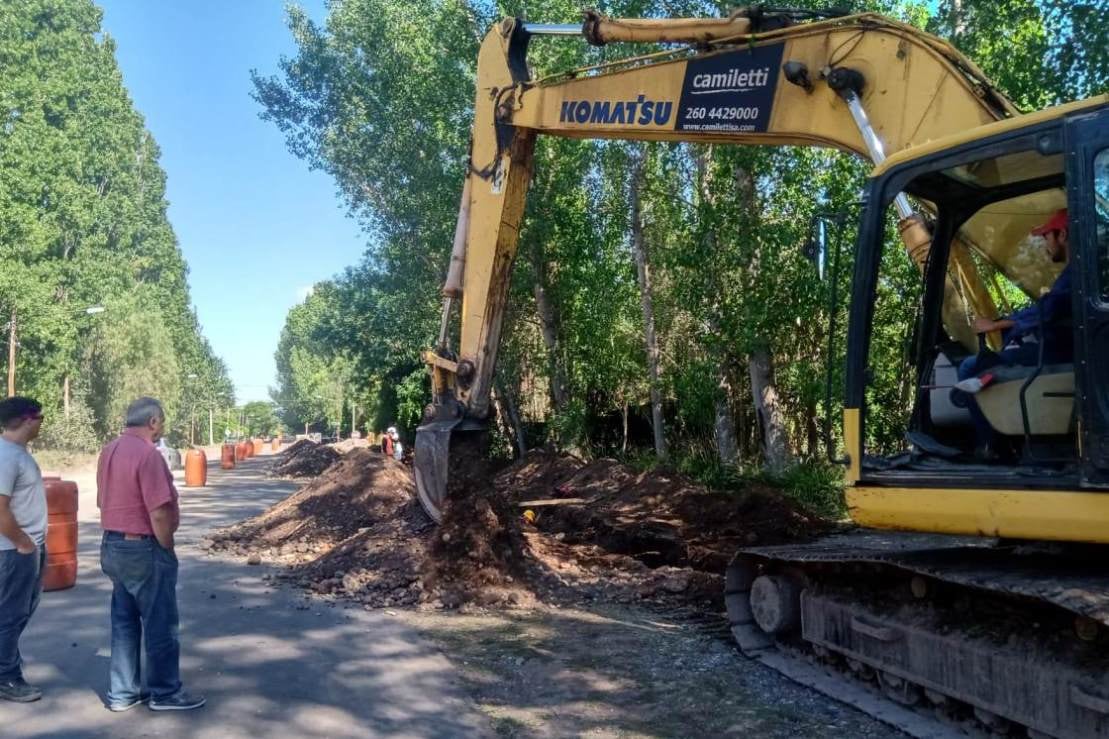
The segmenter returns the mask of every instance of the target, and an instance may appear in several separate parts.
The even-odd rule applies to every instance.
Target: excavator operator
[[[971,397],[965,399],[975,427],[976,457],[987,460],[996,456],[996,440],[994,432],[972,396],[989,385],[992,378],[991,369],[1000,365],[1035,367],[1040,361],[1040,348],[1037,342],[1043,342],[1043,364],[1065,364],[1073,361],[1073,339],[1070,323],[1072,313],[1071,292],[1071,272],[1068,232],[1068,214],[1066,209],[1060,209],[1047,221],[1031,231],[1031,235],[1042,238],[1046,252],[1053,263],[1067,264],[1048,292],[1032,305],[1015,312],[1011,316],[995,320],[982,317],[975,319],[973,326],[977,334],[983,335],[993,331],[1003,331],[1004,349],[998,354],[985,350],[964,360],[959,366],[956,390]]]

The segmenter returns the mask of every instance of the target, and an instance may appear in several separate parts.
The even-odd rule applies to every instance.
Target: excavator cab
[[[940,531],[1068,539],[1075,533],[1067,526],[1095,514],[1105,529],[1109,505],[1106,493],[1084,493],[1086,505],[1062,510],[1032,491],[1109,489],[1109,230],[1109,108],[1066,106],[1034,116],[1017,128],[1010,121],[993,125],[999,132],[962,143],[955,136],[888,159],[872,179],[858,245],[847,354],[846,416],[850,426],[859,407],[858,429],[848,429],[848,443],[857,438],[855,490],[847,498],[869,503],[851,508],[866,523],[875,500],[882,509],[895,497],[906,510],[895,514],[896,527],[935,531],[934,520],[944,514],[917,515],[941,502],[928,497],[928,490],[967,491]],[[931,246],[921,277],[913,342],[904,371],[913,373],[915,401],[906,422],[908,447],[890,455],[867,436],[866,417],[878,409],[870,370],[873,332],[884,262],[900,255],[901,245],[884,238],[894,197],[903,192],[931,216]],[[1011,357],[1000,336],[974,336],[974,304],[996,306],[995,320],[1029,302],[1033,311],[1066,269],[1070,272],[1070,310],[1058,312],[1024,337],[1019,361],[999,362],[997,357]],[[1034,228],[1067,208],[1069,260],[1053,261]],[[1041,527],[996,514],[1003,489],[1044,513]],[[975,412],[1009,454],[986,459],[974,455]],[[956,390],[959,364],[976,355],[987,385],[972,395]],[[969,251],[976,284],[987,286],[989,301],[974,301],[963,273],[968,262],[955,258],[960,247]],[[1102,531],[1097,541],[1109,541],[1109,532]],[[878,518],[889,527],[888,511]],[[913,490],[917,503],[908,505]]]

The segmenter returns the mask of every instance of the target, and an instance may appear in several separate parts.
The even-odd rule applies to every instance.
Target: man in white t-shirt
[[[18,646],[19,639],[39,603],[45,559],[45,536],[48,516],[44,484],[39,467],[27,450],[27,444],[38,436],[42,421],[41,405],[33,399],[14,396],[0,401],[0,699],[18,702],[32,702],[42,697],[42,691],[24,681],[22,673],[22,661]]]

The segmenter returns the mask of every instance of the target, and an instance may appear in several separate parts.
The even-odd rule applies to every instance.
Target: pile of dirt
[[[346,454],[355,449],[362,448],[366,448],[370,446],[369,441],[363,438],[350,438],[327,445],[340,454]]]
[[[418,505],[410,469],[396,461],[362,446],[348,451],[315,480],[260,515],[216,534],[209,547],[288,566],[282,577],[319,593],[356,600],[371,607],[425,604],[435,607],[514,605],[540,600],[653,600],[718,607],[722,601],[724,568],[738,547],[797,540],[820,532],[826,524],[805,514],[772,490],[757,488],[738,494],[715,493],[682,477],[658,471],[638,473],[613,460],[584,461],[568,455],[534,452],[502,472],[485,462],[451,478],[452,489],[441,526],[436,527]],[[303,447],[297,458],[318,453],[316,445]]]
[[[588,463],[572,457],[534,451],[495,479],[498,498],[525,504],[532,500],[533,523],[525,534],[529,548],[539,564],[560,581],[594,596],[624,599],[655,597],[722,603],[724,570],[733,554],[743,546],[783,543],[809,538],[826,530],[829,524],[802,511],[773,488],[751,485],[740,493],[714,492],[680,475],[657,470],[639,473],[612,459],[603,459]]]
[[[524,584],[526,571],[527,544],[522,533],[519,511],[490,487],[480,487],[463,493],[455,493],[446,505],[442,521],[431,543],[425,574],[425,585],[447,606],[469,602],[481,605],[518,604],[529,598]]]
[[[450,608],[469,602],[488,604],[521,601],[521,587],[508,572],[519,572],[521,538],[513,517],[504,504],[480,495],[450,508],[438,530],[418,504],[411,472],[404,464],[364,447],[353,449],[309,484],[258,516],[216,533],[204,545],[212,551],[225,551],[247,557],[249,561],[281,564],[288,567],[281,577],[316,592],[357,600],[371,607],[413,605],[421,601]],[[498,518],[512,522],[511,529],[498,524]],[[300,456],[318,453],[307,446]]]
[[[340,453],[328,445],[323,445],[307,440],[301,440],[296,442],[276,457],[271,469],[273,475],[283,477],[316,477],[325,471],[341,457]]]

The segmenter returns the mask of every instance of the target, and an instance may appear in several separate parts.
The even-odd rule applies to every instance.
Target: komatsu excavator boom
[[[581,27],[530,24],[508,18],[487,34],[480,51],[471,148],[446,284],[439,343],[423,356],[431,371],[433,399],[417,432],[415,463],[418,497],[435,520],[450,504],[450,475],[485,429],[508,286],[538,135],[758,145],[815,145],[850,151],[873,162],[855,249],[844,374],[843,435],[846,503],[853,520],[871,530],[810,543],[740,550],[728,570],[725,599],[733,632],[745,653],[814,686],[828,685],[827,668],[875,683],[897,705],[929,704],[956,720],[976,720],[992,733],[1018,728],[1037,736],[1109,736],[1109,578],[1103,571],[1109,543],[1109,95],[1022,115],[958,50],[916,28],[872,14],[829,17],[809,12],[747,9],[723,19],[615,20],[590,11]],[[920,269],[922,293],[913,349],[915,391],[904,453],[884,457],[868,443],[869,354],[890,212],[899,223],[902,246]],[[1035,299],[1050,286],[1070,285],[1066,319],[1049,327],[1043,315],[1022,354],[1035,362],[993,368],[989,385],[971,399],[954,392],[956,366],[988,341],[998,350],[1000,336],[976,337],[973,320],[999,314],[977,268],[983,264]],[[678,45],[667,50],[532,80],[526,58],[529,40],[538,35],[576,36],[595,44],[618,42]],[[966,448],[975,431],[991,433],[1020,455],[1007,460],[975,459]],[[1069,238],[1066,280],[1030,231],[1053,222],[1052,244]],[[825,663],[811,680],[790,654]],[[1066,355],[1047,356],[1047,337],[1070,348]],[[461,322],[457,347],[450,344],[455,306]]]
[[[509,278],[532,165],[532,154],[537,133],[565,137],[825,146],[853,152],[878,164],[890,153],[1016,115],[1016,109],[973,64],[949,44],[904,24],[871,13],[799,23],[793,15],[738,11],[726,19],[616,20],[588,11],[583,26],[534,25],[508,18],[486,36],[479,54],[472,145],[449,269],[443,290],[444,305],[438,346],[424,355],[432,375],[434,404],[416,438],[417,483],[425,507],[437,520],[447,491],[450,436],[481,427],[487,415]],[[526,62],[527,46],[535,35],[580,35],[592,43],[629,42],[689,44],[680,48],[532,80]],[[969,317],[996,313],[989,296],[977,278],[975,265],[960,242],[944,317],[950,331],[968,345],[974,344]],[[925,264],[930,236],[903,196],[896,201],[905,243],[917,265]],[[462,301],[459,347],[446,346],[453,302]]]

